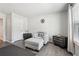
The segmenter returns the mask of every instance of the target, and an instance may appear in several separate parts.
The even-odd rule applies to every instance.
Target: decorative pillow
[[[44,38],[44,32],[36,32],[38,33],[33,33],[33,37],[36,38],[40,37],[38,38]]]
[[[34,33],[33,36],[35,38],[39,37],[38,36],[38,33]]]
[[[44,38],[38,37],[35,38],[39,39],[43,39]]]
[[[39,37],[43,38],[44,36],[44,32],[38,32],[38,37]]]

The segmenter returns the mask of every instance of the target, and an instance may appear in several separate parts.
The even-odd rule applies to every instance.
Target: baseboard
[[[15,40],[17,41],[12,41],[12,43],[19,41],[20,40]],[[22,40],[24,39],[19,39]]]
[[[11,45],[11,42],[9,41],[4,41],[10,43]]]

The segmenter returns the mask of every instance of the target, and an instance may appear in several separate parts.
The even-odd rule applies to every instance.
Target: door
[[[0,18],[0,49],[2,47],[3,39],[3,20],[4,19]]]

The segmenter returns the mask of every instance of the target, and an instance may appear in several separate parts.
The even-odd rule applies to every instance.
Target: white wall
[[[12,12],[11,14],[7,14],[7,19],[6,23],[7,23],[6,27],[7,31],[6,29],[7,33],[7,41],[11,43],[12,42],[22,39],[22,32],[23,34],[26,30],[27,32],[27,18]]]
[[[79,45],[76,45],[75,43],[75,56],[79,56]],[[79,43],[78,42],[78,44],[79,44]]]
[[[74,25],[73,30],[74,30],[73,34],[73,38],[75,45],[75,55],[79,56],[79,4],[75,4],[72,9],[73,17],[73,23]]]
[[[12,22],[11,20],[12,24],[12,42],[16,42],[15,41],[23,39],[23,34],[27,29],[27,18],[22,16],[15,13],[12,13]]]
[[[74,23],[79,23],[79,4],[75,4],[72,9],[73,15],[73,19]]]
[[[6,25],[6,31],[7,31],[6,35],[7,37],[6,36],[7,40],[5,41],[11,42],[12,40],[12,25],[11,18],[11,14],[7,14],[7,18]]]
[[[4,40],[2,41],[6,41],[6,14],[0,12],[0,18],[4,19],[3,20],[3,38]]]
[[[67,16],[67,12],[57,12],[59,13],[54,13],[50,14],[37,16],[29,18],[28,22],[28,26],[29,32],[33,32],[44,31],[49,33],[49,37],[50,36],[54,35],[59,34],[67,36],[67,23],[68,21]],[[43,17],[45,19],[45,23],[42,24],[40,21]]]

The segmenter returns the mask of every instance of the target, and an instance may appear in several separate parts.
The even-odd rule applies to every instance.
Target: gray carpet
[[[23,49],[14,45],[8,45],[8,46],[1,48],[0,49],[0,56],[35,56],[36,54],[32,52],[28,49]]]

